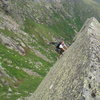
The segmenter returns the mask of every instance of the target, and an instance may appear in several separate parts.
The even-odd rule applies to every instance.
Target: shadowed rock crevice
[[[32,96],[25,99],[26,100],[100,100],[100,24],[95,18],[91,18],[89,19],[88,19],[81,30],[77,35],[75,41],[70,47],[64,54],[56,63],[51,69],[47,76],[45,78],[42,82],[38,88]]]

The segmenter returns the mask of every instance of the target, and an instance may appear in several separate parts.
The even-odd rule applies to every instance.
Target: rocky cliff
[[[77,35],[75,39],[75,41],[64,54],[56,63],[51,69],[50,71],[42,82],[38,88],[32,96],[25,99],[26,100],[100,100],[100,24],[95,18],[91,18],[86,21],[86,22],[79,33]]]

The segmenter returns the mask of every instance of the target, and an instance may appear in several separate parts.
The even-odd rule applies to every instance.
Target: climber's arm
[[[66,44],[64,44],[64,49],[66,50],[68,47],[67,48]]]

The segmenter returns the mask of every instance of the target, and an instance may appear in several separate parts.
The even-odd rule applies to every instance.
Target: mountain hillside
[[[49,42],[58,42],[62,40],[64,40],[65,41],[67,45],[71,45],[74,41],[74,37],[80,29],[86,19],[92,16],[96,17],[98,20],[100,19],[99,4],[97,1],[93,1],[93,3],[89,0],[80,0],[28,0],[0,0],[0,99],[5,100],[17,100],[18,98],[26,96],[32,94],[36,89],[57,59],[58,55],[55,51],[55,50],[54,46],[50,45]]]

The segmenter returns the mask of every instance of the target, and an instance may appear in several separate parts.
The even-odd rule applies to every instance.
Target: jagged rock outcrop
[[[77,34],[75,42],[74,42],[64,54],[51,69],[47,76],[45,78],[42,82],[38,88],[32,96],[25,99],[26,100],[100,100],[100,24],[95,18],[92,18],[88,19],[79,33]]]

